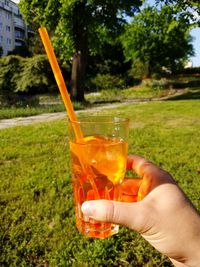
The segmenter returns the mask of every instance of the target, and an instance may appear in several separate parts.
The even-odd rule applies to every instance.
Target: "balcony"
[[[21,43],[22,41],[24,44],[26,39],[27,35],[26,37],[26,32],[25,31],[21,29],[17,29],[17,31],[15,28],[15,42],[17,42]]]
[[[25,38],[25,34],[21,34],[15,33],[15,39],[22,40],[26,39]]]
[[[26,44],[25,41],[21,40],[15,40],[15,48],[24,46]]]
[[[26,27],[26,26],[23,20],[19,18],[16,18],[15,16],[14,21],[14,27],[17,28],[21,29],[25,31]]]
[[[7,11],[12,12],[12,7],[9,7],[11,6],[4,4],[6,3],[0,2],[0,7],[6,10]]]

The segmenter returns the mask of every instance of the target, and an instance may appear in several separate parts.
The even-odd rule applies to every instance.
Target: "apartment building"
[[[8,52],[13,50],[18,47],[25,45],[28,35],[28,28],[24,21],[19,9],[18,5],[10,0],[0,0],[0,46],[3,50],[3,56],[7,55]]]

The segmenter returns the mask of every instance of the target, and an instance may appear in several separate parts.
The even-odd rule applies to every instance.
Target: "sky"
[[[191,57],[191,61],[193,62],[193,66],[196,67],[200,67],[200,28],[195,28],[191,31],[191,35],[194,39],[192,43],[194,48],[195,54],[195,56],[193,57]]]
[[[198,67],[199,66],[200,68],[200,28],[195,28],[191,30],[191,35],[193,38],[193,39],[192,43],[194,48],[195,56],[190,58],[190,59],[192,62],[194,67]],[[150,5],[154,5],[155,1],[153,0],[148,0],[148,2]],[[18,3],[19,3],[20,0],[12,0],[13,2]]]

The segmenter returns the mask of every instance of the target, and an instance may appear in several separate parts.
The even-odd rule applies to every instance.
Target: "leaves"
[[[163,67],[173,69],[180,63],[187,59],[188,56],[193,55],[193,48],[191,44],[191,38],[189,34],[189,25],[188,20],[178,15],[171,7],[163,6],[159,11],[154,7],[147,7],[142,10],[141,13],[134,17],[130,25],[127,25],[125,32],[121,37],[122,44],[124,49],[124,53],[127,61],[131,60],[133,64],[141,62],[143,65],[148,64],[149,72],[149,76],[153,72],[159,71]]]
[[[31,58],[23,58],[19,56],[10,56],[4,57],[0,59],[0,94],[6,95],[23,92],[35,93],[40,92],[51,92],[56,89],[56,85],[53,74],[50,67],[49,62],[46,55],[36,55]]]
[[[30,91],[30,88],[39,88],[43,86],[45,87],[50,86],[49,79],[49,78],[52,74],[50,69],[49,67],[49,63],[45,55],[37,55],[27,60],[23,63],[23,67],[20,74],[18,79],[16,81],[16,87],[15,92],[19,92],[20,91],[25,92]]]
[[[174,10],[176,10],[180,15],[186,19],[189,19],[193,27],[198,26],[196,27],[200,26],[200,4],[199,0],[191,1],[173,0],[156,0],[156,4],[163,3],[166,5],[174,5]]]
[[[109,40],[114,40],[122,29],[124,24],[126,23],[125,18],[126,15],[138,11],[142,2],[141,0],[127,1],[102,1],[90,0],[86,1],[76,0],[56,0],[58,1],[50,0],[47,1],[43,0],[30,0],[32,1],[20,0],[20,9],[28,23],[38,25],[33,28],[39,27],[39,25],[43,25],[47,27],[49,31],[54,33],[53,43],[55,46],[57,54],[64,60],[69,60],[76,49],[77,51],[84,36],[86,39],[87,50],[88,54],[97,52],[101,50],[103,44]]]

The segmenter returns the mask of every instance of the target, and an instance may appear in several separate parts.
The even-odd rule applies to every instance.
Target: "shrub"
[[[150,88],[154,90],[158,90],[169,89],[170,87],[170,85],[168,81],[166,80],[168,79],[162,79],[158,80],[152,79],[144,79],[142,82],[142,86],[145,87]]]
[[[21,92],[38,93],[49,92],[53,91],[54,87],[55,87],[55,83],[53,79],[53,75],[47,58],[45,55],[35,55],[34,57],[24,60],[22,71],[19,75],[19,79],[17,79],[16,83],[15,92]]]
[[[0,60],[0,93],[4,98],[7,97],[11,96],[14,92],[15,94],[16,86],[16,82],[19,78],[19,73],[21,73],[23,67],[24,59],[18,56],[8,56],[6,57],[2,57]]]
[[[133,65],[132,66],[132,67],[129,72],[129,76],[135,77],[133,78],[135,79],[141,79],[148,76],[149,74],[149,64],[147,63],[143,63],[140,61],[135,61]]]
[[[125,81],[120,77],[115,75],[107,74],[97,74],[96,77],[91,80],[91,83],[94,88],[94,89],[99,90],[104,90],[117,89],[121,89],[125,88]]]
[[[30,58],[24,58],[19,56],[13,55],[8,56],[0,58],[0,94],[4,100],[9,101],[14,99],[16,95],[26,94],[30,94],[34,95],[40,93],[57,91],[57,87],[49,62],[46,55],[36,55]],[[69,72],[67,64],[64,68],[65,74]]]
[[[176,74],[188,74],[186,75],[193,74],[199,74],[200,76],[200,67],[193,67],[189,68],[184,68],[180,69],[173,73]]]

